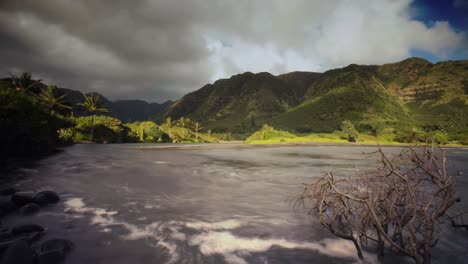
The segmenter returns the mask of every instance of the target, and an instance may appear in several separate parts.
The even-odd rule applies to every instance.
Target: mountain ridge
[[[186,95],[164,110],[157,120],[170,116],[174,118],[187,116],[202,123],[206,128],[221,132],[226,131],[241,133],[248,133],[256,129],[263,123],[268,123],[281,129],[299,132],[331,132],[338,129],[343,119],[351,119],[361,130],[376,131],[386,127],[397,129],[412,127],[419,127],[423,129],[428,127],[465,133],[467,129],[468,103],[468,60],[432,63],[424,59],[414,57],[397,62],[380,65],[363,65],[351,64],[345,67],[329,70],[322,73],[310,72],[292,72],[275,76],[268,73],[255,73],[248,72],[234,75],[229,78],[218,80]]]

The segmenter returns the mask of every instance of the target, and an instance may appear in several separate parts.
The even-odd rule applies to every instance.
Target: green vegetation
[[[120,143],[132,142],[151,143],[188,143],[242,140],[255,144],[314,142],[326,142],[337,143],[348,142],[394,144],[424,143],[451,144],[468,144],[468,61],[450,61],[433,64],[423,59],[411,58],[401,62],[376,66],[351,65],[323,73],[295,72],[277,76],[266,73],[243,73],[207,85],[173,103],[151,104],[139,100],[112,102],[97,94],[84,95],[79,92],[50,85],[46,86],[26,73],[0,81],[0,116],[2,152],[2,157],[13,155],[33,155],[50,152],[58,145],[77,142]],[[144,116],[150,120],[126,124],[114,116],[124,117],[125,121],[140,120]],[[137,117],[131,112],[139,108]],[[161,113],[153,119],[154,113]]]
[[[468,78],[468,61],[450,61],[433,64],[423,59],[411,58],[401,62],[376,66],[351,65],[323,73],[297,72],[276,76],[265,73],[245,73],[233,76],[229,79],[219,80],[185,96],[167,108],[159,118],[184,116],[198,120],[205,127],[216,133],[232,132],[237,137],[244,135],[244,138],[260,128],[262,124],[268,123],[276,128],[293,132],[297,134],[328,134],[341,129],[342,120],[349,120],[359,132],[392,142],[396,140],[403,142],[411,141],[404,134],[414,129],[427,134],[432,134],[439,130],[446,133],[449,141],[462,143],[468,141]]]
[[[47,106],[42,103],[36,95],[32,92],[31,88],[38,87],[36,83],[30,80],[30,75],[24,74],[20,77],[14,77],[12,82],[0,82],[0,133],[0,159],[4,160],[16,157],[36,156],[51,152],[61,143],[58,133],[59,129],[72,126],[72,122],[67,118],[53,111]]]
[[[348,142],[357,142],[359,137],[359,133],[351,122],[352,121],[346,120],[344,120],[341,125],[341,130],[344,135],[344,136]]]
[[[169,135],[161,130],[159,126],[155,123],[151,121],[146,121],[142,122],[136,122],[125,125],[130,129],[131,136],[130,137],[135,139],[135,142],[152,143],[162,143],[171,142]]]
[[[402,131],[397,131],[393,129],[384,130],[378,136],[367,133],[359,133],[349,120],[344,120],[342,129],[329,133],[309,133],[296,135],[286,131],[277,130],[269,125],[265,125],[259,130],[255,132],[244,141],[249,144],[267,144],[300,143],[349,143],[359,142],[359,144],[376,144],[395,145],[432,144],[455,146],[460,146],[463,142],[454,141],[450,141],[447,133],[443,131],[423,132],[415,129]]]
[[[75,123],[74,132],[74,142],[86,142],[109,143],[120,143],[131,142],[134,140],[129,136],[130,129],[126,126],[119,120],[115,118],[107,116],[91,116],[86,116],[82,117],[74,118]]]
[[[94,135],[94,128],[95,124],[94,123],[95,115],[99,113],[105,113],[109,112],[108,109],[104,108],[100,99],[97,95],[89,95],[85,97],[85,101],[83,103],[79,103],[78,105],[83,107],[85,112],[92,115],[91,116],[91,121],[90,128],[91,126],[90,135],[90,141],[93,141]]]
[[[270,126],[265,124],[266,125],[263,125],[261,129],[257,131],[247,138],[245,142],[248,143],[269,142],[275,142],[277,141],[282,142],[286,142],[286,139],[295,138],[295,136],[289,132],[277,130]]]
[[[46,88],[41,91],[41,92],[37,97],[40,103],[41,103],[46,107],[52,112],[61,110],[66,109],[70,110],[72,108],[69,106],[64,104],[66,95],[65,94],[59,95],[57,90],[57,86],[51,85]]]

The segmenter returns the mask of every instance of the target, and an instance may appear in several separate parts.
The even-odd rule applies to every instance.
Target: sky
[[[423,57],[431,62],[468,59],[468,0],[287,0],[132,0],[89,1],[85,0],[0,0],[0,77],[27,71],[46,83],[86,92],[98,92],[113,100],[124,99],[140,99],[152,102],[178,99],[184,95],[218,79],[244,72],[270,72],[275,75],[293,71],[313,71],[320,72],[352,64],[380,64],[400,61],[411,56]]]

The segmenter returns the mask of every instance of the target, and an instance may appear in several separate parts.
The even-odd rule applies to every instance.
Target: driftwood
[[[312,202],[311,206],[312,212],[318,216],[322,225],[338,237],[352,241],[356,247],[358,256],[363,259],[362,248],[371,244],[377,247],[379,258],[383,258],[386,246],[410,257],[417,263],[430,263],[431,255],[430,251],[437,243],[442,233],[443,220],[449,220],[454,227],[468,227],[463,222],[459,224],[459,216],[448,216],[447,212],[455,203],[461,201],[455,190],[456,177],[447,174],[445,151],[439,148],[419,147],[405,149],[398,155],[389,157],[380,149],[372,154],[378,154],[381,166],[377,169],[361,173],[352,177],[338,177],[331,173],[327,173],[311,184],[306,184],[303,193],[296,199],[297,205]]]

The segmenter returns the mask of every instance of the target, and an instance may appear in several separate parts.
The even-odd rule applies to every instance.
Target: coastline
[[[221,143],[212,143],[190,144],[183,144],[173,143],[173,145],[151,146],[141,146],[127,147],[127,149],[142,150],[164,150],[168,149],[175,150],[194,150],[217,149],[236,149],[259,148],[281,147],[308,146],[327,146],[338,147],[342,146],[351,147],[398,147],[419,146],[414,144],[404,143],[393,144],[385,143],[381,144],[377,143],[362,142],[298,142],[276,143],[250,143],[236,142],[234,143],[225,142]],[[442,148],[468,149],[468,146],[460,145],[449,145],[451,144],[439,146]]]

